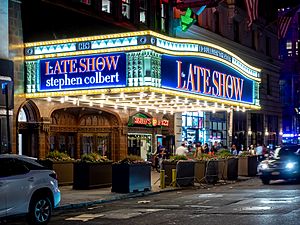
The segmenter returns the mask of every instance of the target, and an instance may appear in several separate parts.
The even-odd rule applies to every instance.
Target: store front
[[[181,141],[185,139],[192,141],[227,140],[233,125],[226,119],[233,111],[260,110],[259,97],[260,70],[248,64],[234,54],[223,48],[206,42],[172,38],[150,31],[117,34],[69,39],[25,44],[26,64],[26,93],[20,96],[34,104],[40,117],[30,122],[39,124],[37,138],[43,142],[37,146],[40,157],[53,150],[66,151],[77,159],[82,153],[96,152],[107,155],[114,160],[120,159],[129,154],[136,154],[146,159],[148,154],[156,149],[158,142],[162,142],[172,152]],[[214,121],[214,116],[207,116],[215,113],[225,113],[225,121]],[[183,115],[185,119],[177,122],[178,115]],[[152,127],[148,124],[151,120]]]

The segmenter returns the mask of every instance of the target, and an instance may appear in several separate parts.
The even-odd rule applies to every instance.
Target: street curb
[[[182,188],[174,188],[170,189],[169,189],[157,191],[153,191],[134,193],[130,193],[122,196],[114,197],[110,199],[106,199],[90,201],[78,203],[68,204],[55,208],[55,211],[59,211],[69,209],[73,209],[82,208],[94,205],[106,203],[125,199],[141,197],[146,196],[168,192],[182,190]]]

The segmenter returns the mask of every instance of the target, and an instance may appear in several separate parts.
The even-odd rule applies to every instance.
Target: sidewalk
[[[144,196],[158,193],[177,190],[182,189],[179,187],[172,187],[168,186],[164,189],[160,189],[160,174],[155,171],[151,171],[151,179],[152,189],[146,192],[126,193],[115,193],[111,192],[111,187],[104,188],[100,188],[88,190],[73,190],[71,186],[60,186],[61,196],[61,201],[58,210],[65,209],[78,208],[112,201]],[[251,179],[251,177],[240,177],[236,182]],[[225,182],[219,182],[217,185],[228,184]],[[206,185],[208,188],[214,185]],[[194,185],[197,186],[197,184]]]
[[[164,190],[160,188],[160,174],[155,171],[151,171],[151,190],[146,192],[126,193],[117,193],[111,192],[111,187],[104,188],[100,188],[88,190],[75,190],[70,186],[60,186],[61,196],[61,200],[60,205],[58,209],[65,209],[82,207],[91,205],[96,204],[112,201],[142,196],[163,192],[177,190],[181,188],[177,187],[171,187],[167,186]]]

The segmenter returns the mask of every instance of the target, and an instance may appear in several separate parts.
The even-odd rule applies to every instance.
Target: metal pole
[[[5,91],[6,107],[6,112],[7,128],[7,152],[9,153],[13,152],[11,150],[11,143],[10,130],[9,115],[9,109],[8,94],[8,83],[6,83],[4,88],[5,88],[4,92]]]

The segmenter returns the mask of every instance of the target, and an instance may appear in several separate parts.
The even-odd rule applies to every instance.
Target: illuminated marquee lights
[[[214,56],[216,60],[225,61],[235,66],[254,79],[260,78],[260,69],[254,67],[248,64],[231,52],[219,46],[207,42],[196,40],[175,38],[169,37],[150,31],[141,31],[139,32],[134,32],[97,36],[52,41],[31,43],[26,43],[25,46],[26,60],[30,60],[46,58],[88,54],[94,54],[108,52],[126,51],[147,49],[154,49],[160,52],[164,53],[163,49],[169,53],[180,55],[180,51],[187,55],[192,52],[205,54],[202,56]],[[77,44],[82,42],[89,42],[92,46],[90,50],[82,51],[74,51],[74,46],[71,53],[69,49],[65,49],[66,42],[70,47],[73,43]],[[43,54],[36,52],[36,48],[43,49]],[[50,54],[55,53],[57,54]]]

